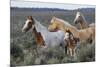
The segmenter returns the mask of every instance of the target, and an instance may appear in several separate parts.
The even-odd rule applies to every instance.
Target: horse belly
[[[51,32],[44,34],[43,35],[45,43],[46,46],[49,47],[57,46],[63,43],[63,39],[65,34],[63,31],[60,31],[56,32]]]
[[[53,36],[49,38],[49,45],[52,46],[60,46],[58,45],[62,44],[62,39],[63,41],[62,36],[59,36],[59,38],[56,34],[56,36]]]
[[[93,32],[90,27],[89,29],[88,27],[87,31],[86,29],[79,32],[80,34],[79,33],[79,37],[81,41],[81,42],[85,42],[93,36]]]

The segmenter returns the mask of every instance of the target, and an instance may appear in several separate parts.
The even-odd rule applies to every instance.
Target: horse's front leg
[[[70,55],[70,48],[68,46],[67,51],[67,55]]]
[[[73,50],[74,54],[74,58],[77,54],[76,53],[77,50],[76,49],[76,46]]]
[[[76,58],[77,58],[77,53],[76,55],[77,51],[77,50],[76,46],[73,50],[74,54],[73,57]]]
[[[69,48],[69,52],[70,56],[73,56],[73,52],[72,48]]]
[[[68,50],[66,45],[65,47],[65,54],[69,53],[66,51]]]

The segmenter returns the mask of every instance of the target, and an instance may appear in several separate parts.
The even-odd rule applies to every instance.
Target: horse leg
[[[65,54],[67,54],[67,46],[65,46]]]
[[[77,60],[77,51],[76,53],[77,49],[76,46],[73,50],[74,52],[74,56],[73,54],[74,60]]]
[[[69,55],[70,54],[69,47],[67,50],[67,55]]]
[[[93,42],[93,40],[91,38],[89,42],[91,45]]]
[[[91,33],[90,38],[88,38],[88,42],[91,44],[93,40],[91,39],[93,38],[92,35]]]
[[[76,57],[77,59],[77,53],[76,55],[77,51],[77,48],[75,46],[74,51],[74,59]]]
[[[87,41],[88,41],[91,45],[93,41],[92,38],[89,38]]]
[[[72,48],[72,54],[73,58],[75,55],[75,51],[74,50],[76,49]]]
[[[70,56],[74,55],[71,53],[73,53],[71,48],[69,48]]]
[[[93,34],[91,34],[89,39],[88,40],[90,44],[92,44],[94,40]]]

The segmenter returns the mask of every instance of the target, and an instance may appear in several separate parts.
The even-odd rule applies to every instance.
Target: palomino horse
[[[95,42],[95,23],[92,23],[88,25],[83,14],[81,12],[77,12],[75,19],[74,18],[74,23],[77,24],[79,23],[80,24],[80,28],[83,29],[87,28],[92,27],[93,33],[93,37]],[[90,40],[91,42],[91,39]]]
[[[77,24],[79,23],[80,24],[80,28],[83,29],[90,27],[95,27],[95,23],[92,23],[88,25],[85,19],[85,18],[81,12],[77,12],[76,15],[75,20],[74,18],[74,23]]]
[[[65,31],[67,32],[65,35],[64,40],[66,43],[66,48],[68,48],[64,51],[66,52],[67,50],[67,55],[68,54],[73,57],[77,56],[76,55],[76,49],[78,45],[79,47],[79,38],[75,38],[69,29]],[[68,33],[68,32],[69,32],[70,33]]]
[[[65,33],[67,28],[68,29],[72,32],[72,35],[73,33],[74,37],[79,38],[81,43],[83,42],[87,42],[87,40],[92,39],[93,40],[95,38],[92,38],[96,36],[92,34],[94,34],[94,29],[95,28],[91,27],[85,29],[79,30],[74,26],[73,26],[66,21],[63,20],[56,17],[53,17],[48,28],[49,31],[54,31],[56,29],[60,29],[64,31]]]
[[[61,30],[59,30],[55,32],[49,32],[47,28],[40,24],[40,22],[39,22],[35,19],[32,18],[32,16],[28,16],[27,20],[26,20],[25,24],[22,29],[22,32],[26,32],[31,29],[33,30],[33,32],[35,35],[37,45],[38,45],[44,48],[55,46],[59,46],[59,45],[63,44],[63,40],[65,33]]]

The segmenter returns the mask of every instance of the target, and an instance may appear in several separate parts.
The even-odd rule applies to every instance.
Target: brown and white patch
[[[37,45],[38,46],[40,47],[45,46],[45,42],[41,33],[39,31],[38,33],[35,27],[34,26],[33,32],[35,35],[35,37]]]
[[[32,17],[33,16],[28,16],[24,26],[22,29],[22,32],[26,32],[32,28],[32,24],[33,26],[35,22],[34,21]]]

